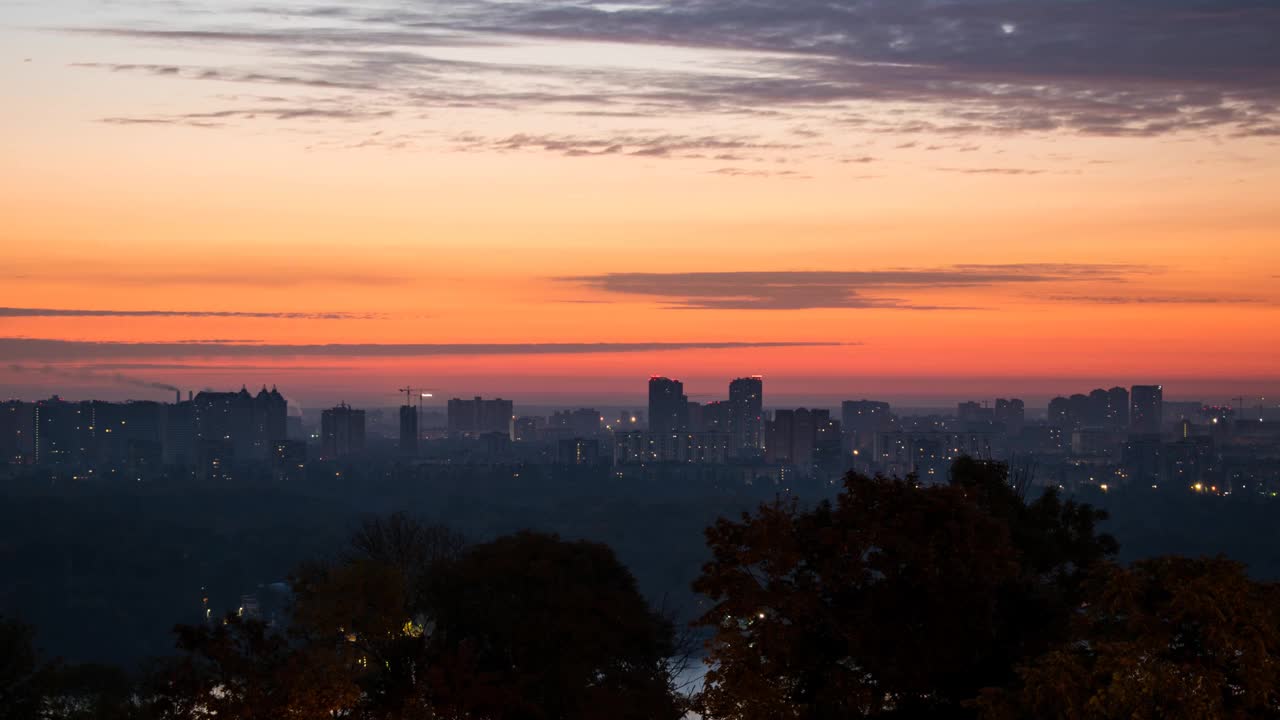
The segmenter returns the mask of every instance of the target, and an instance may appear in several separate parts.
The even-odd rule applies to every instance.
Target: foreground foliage
[[[742,719],[889,716],[965,717],[973,712],[966,704],[987,687],[1004,687],[1016,678],[1016,667],[1064,640],[1063,628],[1083,597],[1086,574],[1117,550],[1112,538],[1094,532],[1102,513],[1047,493],[1029,504],[1010,485],[1006,466],[963,459],[956,463],[947,486],[923,486],[913,478],[902,480],[849,475],[837,500],[804,511],[794,502],[768,504],[736,521],[722,520],[706,532],[714,556],[694,586],[715,603],[697,623],[713,631],[702,710],[710,717]]]

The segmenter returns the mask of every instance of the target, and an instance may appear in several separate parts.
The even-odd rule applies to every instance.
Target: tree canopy
[[[1063,501],[1052,491],[1028,504],[1010,483],[1006,465],[966,460],[956,463],[947,485],[925,486],[912,476],[904,480],[848,474],[838,498],[804,511],[795,501],[767,504],[735,521],[721,520],[706,532],[713,556],[694,586],[714,603],[696,623],[712,630],[702,708],[709,717],[738,719],[891,716],[964,717],[973,712],[965,705],[985,688],[1010,683],[1020,662],[1035,657],[1056,641],[1080,595],[1086,571],[1116,551],[1114,541],[1094,530],[1102,514],[1090,507]]]
[[[334,560],[307,564],[295,574],[293,618],[287,632],[271,630],[260,622],[231,617],[218,624],[179,627],[179,645],[186,655],[168,668],[157,694],[166,717],[201,717],[210,710],[222,717],[314,719],[339,717],[385,720],[416,718],[511,720],[677,719],[683,713],[668,661],[675,649],[674,628],[641,598],[634,579],[605,544],[564,541],[553,535],[525,532],[469,547],[447,530],[399,517],[368,522],[355,534],[351,549]]]
[[[1011,689],[990,690],[980,703],[985,717],[997,720],[1028,718],[1093,719],[1125,718],[1182,720],[1196,718],[1268,718],[1280,715],[1280,587],[1250,581],[1241,565],[1222,558],[1202,559],[1163,557],[1138,562],[1128,569],[1112,565],[1100,567],[1090,581],[1089,600],[1071,621],[1069,634],[1060,645],[1022,667],[1021,681]]]

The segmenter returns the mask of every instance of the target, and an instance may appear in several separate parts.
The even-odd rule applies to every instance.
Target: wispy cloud
[[[369,319],[381,316],[370,314],[365,314],[338,312],[253,312],[231,311],[175,310],[132,310],[0,307],[0,317],[19,318],[28,317],[165,317],[214,318],[261,318],[307,320]]]
[[[804,141],[821,141],[825,123],[879,132],[939,134],[1061,132],[1107,136],[1156,136],[1193,131],[1265,136],[1280,133],[1280,7],[1258,0],[1223,0],[1210,4],[1176,0],[1081,0],[1077,2],[1010,2],[1006,0],[854,0],[838,3],[815,0],[763,3],[738,0],[664,1],[624,5],[594,0],[468,0],[425,6],[376,0],[351,8],[302,3],[262,10],[253,22],[214,13],[174,14],[146,29],[106,26],[73,28],[127,40],[210,45],[258,64],[247,68],[97,63],[97,67],[179,77],[352,90],[371,94],[402,109],[437,105],[521,110],[560,103],[565,111],[659,118],[681,113],[710,117],[780,113],[805,121]],[[548,42],[606,42],[717,53],[700,67],[605,67],[530,59],[529,53],[471,53],[464,62],[441,51],[450,48],[527,48]]]
[[[831,308],[919,310],[953,310],[974,308],[920,303],[882,294],[946,288],[962,288],[1101,280],[1120,281],[1152,270],[1142,266],[1110,264],[1030,264],[993,265],[965,264],[939,268],[854,271],[768,271],[746,272],[622,273],[562,277],[558,280],[613,294],[657,299],[673,309],[718,310],[793,310]]]
[[[641,135],[637,134],[622,134],[598,137],[563,135],[543,135],[517,134],[497,139],[466,135],[455,138],[455,142],[466,149],[484,149],[504,151],[534,149],[550,151],[570,156],[609,155],[626,155],[655,158],[680,157],[718,157],[725,153],[747,151],[795,149],[795,145],[767,142],[753,136],[697,136],[670,134]]]
[[[830,346],[849,343],[796,341],[736,341],[617,343],[501,343],[401,344],[360,343],[348,344],[256,344],[193,342],[187,343],[86,341],[8,337],[0,339],[0,357],[23,363],[44,363],[128,360],[200,358],[243,358],[354,357],[371,358],[566,355],[666,352],[667,351]]]
[[[972,168],[939,167],[934,169],[944,172],[964,174],[993,175],[1008,175],[1015,176],[1038,175],[1047,172],[1043,170],[1020,168],[1006,168],[994,167]]]

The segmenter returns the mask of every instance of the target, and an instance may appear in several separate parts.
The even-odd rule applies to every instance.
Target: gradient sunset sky
[[[391,405],[405,382],[453,395],[501,395],[525,402],[638,402],[651,373],[682,378],[695,400],[721,396],[730,377],[763,373],[770,402],[865,396],[923,404],[1019,395],[1031,402],[1100,385],[1164,382],[1167,397],[1215,401],[1280,393],[1280,5],[1256,0],[711,0],[612,2],[541,0],[272,1],[6,0],[0,13],[0,395],[169,399],[163,384],[194,390],[275,384],[305,406],[347,401]]]

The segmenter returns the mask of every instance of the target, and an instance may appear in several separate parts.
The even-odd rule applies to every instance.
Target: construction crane
[[[415,388],[408,386],[397,390],[406,394],[406,405],[412,406],[414,393],[418,393],[418,405],[420,411],[421,409],[423,398],[430,398],[434,397],[433,393],[423,388]]]

